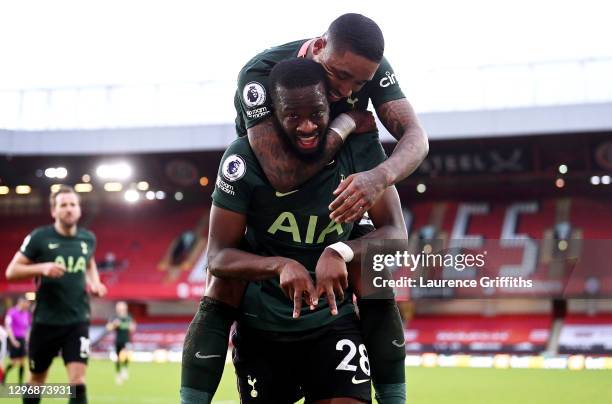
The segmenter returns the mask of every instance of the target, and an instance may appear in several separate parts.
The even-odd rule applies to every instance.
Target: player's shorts
[[[353,314],[342,317],[331,324],[313,331],[294,333],[274,333],[238,326],[232,337],[234,345],[233,359],[236,370],[241,403],[255,403],[278,404],[294,403],[302,397],[306,397],[306,403],[337,397],[351,397],[366,403],[371,403],[370,368],[366,350],[359,330],[356,316]]]
[[[127,348],[128,342],[129,341],[117,341],[115,345],[115,351],[117,355],[123,350]]]
[[[11,359],[15,359],[22,358],[26,356],[26,342],[25,338],[21,337],[16,338],[16,340],[20,343],[19,347],[15,347],[10,341],[9,339],[7,342],[8,346],[9,356]]]
[[[87,363],[89,356],[90,347],[89,332],[89,323],[85,322],[65,325],[34,324],[30,332],[29,351],[29,363],[31,372],[36,373],[45,372],[51,364],[54,358],[60,351],[65,364],[72,362],[76,362]]]

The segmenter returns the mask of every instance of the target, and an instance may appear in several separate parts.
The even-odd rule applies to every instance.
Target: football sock
[[[12,369],[13,365],[12,363],[9,363],[6,367],[4,371],[4,379],[6,380],[11,369]]]
[[[382,404],[394,404],[405,403],[406,396],[405,387],[405,348],[404,329],[397,304],[394,299],[360,299],[358,303],[360,318],[361,330],[368,353],[372,378],[376,394],[377,401]]]
[[[75,396],[70,398],[68,403],[71,404],[87,404],[86,389],[86,388],[85,384],[79,384],[75,385]]]
[[[117,360],[115,364],[116,373],[119,373],[120,372],[120,368],[121,366],[119,358],[117,358]]]
[[[230,328],[237,316],[237,309],[227,304],[213,298],[203,297],[198,310],[189,327],[185,340],[183,349],[180,396],[182,404],[209,404],[212,400],[222,376],[227,353]]]
[[[22,364],[19,368],[18,374],[19,378],[18,377],[19,384],[23,384],[24,368],[24,367]]]

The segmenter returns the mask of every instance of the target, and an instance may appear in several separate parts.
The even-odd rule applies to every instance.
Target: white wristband
[[[353,118],[349,114],[343,113],[338,116],[330,123],[329,128],[338,134],[344,142],[351,132],[355,131],[356,124]]]
[[[342,242],[337,242],[335,243],[330,245],[326,247],[332,249],[338,253],[343,259],[346,263],[348,263],[352,261],[354,257],[354,253],[350,246]]]

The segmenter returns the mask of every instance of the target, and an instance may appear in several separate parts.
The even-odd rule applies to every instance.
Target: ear
[[[317,38],[314,42],[312,49],[313,55],[320,55],[324,50],[327,44],[327,40],[325,36]]]

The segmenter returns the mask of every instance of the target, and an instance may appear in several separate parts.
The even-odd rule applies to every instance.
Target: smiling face
[[[329,90],[327,95],[329,102],[336,102],[344,98],[348,97],[353,93],[358,91],[369,81],[371,81],[380,64],[375,62],[348,50],[343,51],[334,49],[333,45],[324,38],[318,38],[313,47],[313,59],[323,67],[326,73]]]
[[[326,98],[326,88],[324,82],[299,88],[290,89],[277,85],[274,109],[276,117],[288,141],[296,152],[302,156],[316,156],[324,148],[326,131],[329,121],[329,104]]]

